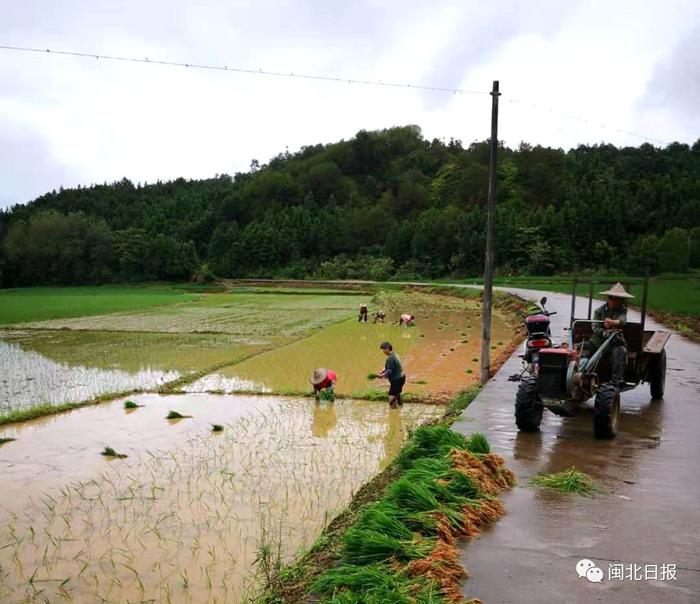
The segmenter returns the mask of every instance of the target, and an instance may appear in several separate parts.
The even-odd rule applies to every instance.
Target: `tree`
[[[666,231],[661,239],[658,254],[660,270],[664,272],[682,272],[687,270],[689,246],[688,231],[681,228],[674,228]]]

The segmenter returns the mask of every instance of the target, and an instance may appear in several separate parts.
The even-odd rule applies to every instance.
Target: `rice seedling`
[[[124,402],[124,409],[127,410],[131,410],[139,408],[145,406],[136,403],[130,400],[128,400]]]
[[[393,559],[404,561],[425,556],[432,548],[433,543],[425,539],[421,542],[415,542],[412,535],[407,539],[399,539],[378,530],[372,530],[355,527],[351,527],[344,536],[343,541],[344,548],[343,559],[348,563],[361,565],[376,562],[384,562]]]
[[[466,447],[470,452],[480,454],[486,454],[490,453],[490,446],[484,434],[479,432],[478,432],[470,435],[470,436],[467,440]]]
[[[335,396],[333,390],[329,388],[330,389],[324,389],[319,392],[318,396],[320,401],[332,402],[335,400]]]
[[[326,604],[381,604],[385,603],[404,604],[442,604],[446,601],[439,595],[439,586],[433,581],[426,581],[403,572],[393,570],[383,564],[374,564],[365,566],[343,565],[324,573],[316,579],[312,586],[312,591],[328,596],[322,602]]]
[[[125,454],[117,453],[112,447],[105,446],[103,450],[100,454],[106,457],[122,459],[129,457]]]
[[[566,470],[561,472],[549,474],[541,474],[531,479],[531,484],[564,492],[571,493],[577,493],[581,495],[591,497],[598,489],[590,476],[577,470],[574,465]]]
[[[212,424],[212,432],[222,432],[224,429],[223,425],[217,424]]]
[[[472,357],[472,362],[479,362],[479,359],[475,357],[473,359]]]
[[[473,369],[468,369],[464,372],[468,374],[473,374]]]
[[[194,416],[180,414],[179,412],[172,410],[167,414],[166,419],[171,420],[182,419],[191,418]]]
[[[413,432],[411,441],[403,450],[400,455],[398,460],[400,465],[404,468],[410,467],[415,460],[419,458],[430,457],[443,458],[449,453],[451,449],[466,449],[467,443],[464,436],[451,430],[445,426],[440,425],[436,426],[422,426],[418,428]]]
[[[367,375],[367,379],[370,380],[376,379],[380,377],[379,376],[378,374],[373,372],[369,372]]]
[[[0,439],[0,445],[7,444],[5,443],[11,442],[16,440],[15,438],[7,437],[3,437],[1,438]]]

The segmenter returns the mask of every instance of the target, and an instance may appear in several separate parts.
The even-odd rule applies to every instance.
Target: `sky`
[[[642,144],[641,133],[658,146],[675,140],[691,144],[700,138],[700,3],[696,0],[471,0],[418,2],[414,0],[301,0],[244,2],[239,0],[0,0],[0,45],[30,47],[229,66],[248,69],[444,87],[478,92],[460,94],[204,70],[0,49],[0,208],[26,202],[52,189],[127,179],[140,183],[177,178],[202,178],[248,170],[253,157],[263,163],[283,151],[350,138],[360,131],[417,123],[427,138],[460,139],[466,144],[490,136],[491,81],[500,80],[499,138],[513,147],[522,141],[567,149],[583,143]]]

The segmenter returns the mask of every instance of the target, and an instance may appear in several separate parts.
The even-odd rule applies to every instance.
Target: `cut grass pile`
[[[598,489],[590,476],[577,470],[573,466],[562,472],[547,474],[541,474],[533,478],[530,482],[534,485],[569,493],[576,493],[581,495],[591,497]]]
[[[418,427],[397,460],[402,475],[388,487],[383,497],[360,513],[356,521],[343,535],[338,565],[320,574],[311,585],[311,590],[321,596],[323,603],[355,603],[386,602],[428,604],[464,601],[461,591],[461,580],[467,575],[460,563],[455,539],[473,537],[485,525],[498,519],[505,512],[496,495],[514,484],[513,474],[503,466],[503,459],[491,453],[485,437],[479,433],[466,438],[443,425]]]

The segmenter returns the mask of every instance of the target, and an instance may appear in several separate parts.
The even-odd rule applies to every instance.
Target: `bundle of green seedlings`
[[[505,512],[496,495],[514,484],[513,474],[504,467],[503,459],[492,453],[483,434],[473,434],[469,439],[441,425],[419,427],[398,458],[401,476],[390,485],[382,498],[362,512],[343,537],[339,565],[322,573],[313,583],[311,589],[322,596],[322,602],[349,604],[391,602],[399,604],[431,604],[464,602],[460,583],[467,573],[460,564],[456,538],[468,538],[478,534],[480,527],[499,518]]]
[[[577,470],[574,465],[566,470],[557,473],[547,474],[541,474],[533,478],[530,482],[534,485],[570,493],[577,493],[584,496],[591,496],[598,490],[590,476]]]
[[[171,410],[166,417],[166,419],[171,420],[190,418],[194,417],[193,416],[180,414],[179,412],[172,410]]]

